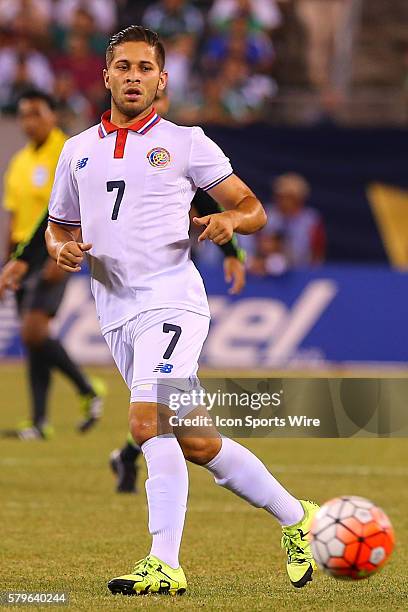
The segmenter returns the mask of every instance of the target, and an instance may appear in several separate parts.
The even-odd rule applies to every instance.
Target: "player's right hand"
[[[13,291],[19,289],[21,281],[27,272],[29,266],[25,261],[19,260],[10,260],[3,269],[0,274],[0,299],[2,299],[6,290],[9,289]]]
[[[57,265],[67,272],[78,272],[82,269],[80,265],[84,258],[84,252],[88,251],[92,248],[92,244],[73,241],[67,241],[59,250],[57,258]]]

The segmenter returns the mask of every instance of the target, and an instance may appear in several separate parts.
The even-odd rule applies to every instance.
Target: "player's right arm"
[[[57,166],[50,200],[48,225],[45,235],[48,253],[56,261],[58,266],[68,272],[76,272],[80,271],[85,252],[92,248],[92,244],[81,242],[81,221],[78,188],[74,173],[72,159],[72,138],[64,144]]]
[[[84,258],[84,253],[92,248],[92,244],[81,242],[81,232],[80,228],[73,228],[67,225],[60,224],[56,224],[50,221],[45,234],[46,242],[49,255],[56,261],[59,267],[68,272],[79,272]]]

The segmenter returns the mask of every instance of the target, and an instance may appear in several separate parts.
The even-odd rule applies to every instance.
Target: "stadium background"
[[[225,149],[235,168],[267,206],[272,204],[271,181],[281,173],[297,172],[311,184],[309,203],[320,215],[328,238],[324,260],[315,266],[305,262],[260,276],[250,272],[246,289],[237,299],[227,295],[220,260],[211,246],[197,256],[210,296],[214,324],[203,354],[203,366],[222,375],[231,370],[260,375],[297,371],[304,375],[407,375],[408,339],[406,320],[408,247],[408,147],[407,143],[408,7],[405,0],[320,0],[159,2],[96,0],[81,3],[74,0],[1,0],[0,7],[1,146],[0,167],[2,173],[10,157],[24,142],[14,116],[16,100],[24,87],[35,85],[56,94],[63,127],[72,134],[97,121],[108,102],[98,77],[108,33],[130,23],[144,23],[158,29],[166,39],[170,77],[170,118],[185,124],[199,123]],[[24,588],[70,589],[76,609],[111,609],[131,604],[113,601],[101,591],[101,580],[123,570],[123,563],[132,562],[128,531],[122,528],[130,516],[144,522],[144,500],[117,499],[105,464],[109,451],[124,440],[126,393],[99,333],[85,274],[71,281],[54,327],[74,357],[104,373],[109,386],[105,420],[90,438],[80,439],[73,433],[75,396],[66,383],[58,378],[52,394],[52,418],[58,434],[53,441],[31,445],[9,440],[1,442],[4,542],[6,560],[5,588],[21,588],[22,559],[27,575]],[[229,609],[270,609],[270,593],[279,598],[279,609],[294,609],[293,597],[280,577],[282,561],[276,546],[272,553],[273,580],[265,590],[263,556],[271,554],[265,519],[212,487],[207,476],[193,467],[191,504],[185,544],[195,601],[179,605],[222,608],[229,597]],[[248,441],[276,474],[301,495],[313,495],[320,500],[348,491],[377,499],[389,511],[401,543],[407,536],[406,502],[407,452],[404,440],[355,440],[302,440]],[[404,609],[403,571],[408,560],[402,545],[397,557],[372,586],[319,583],[294,605],[300,609],[349,609],[352,597],[359,609]],[[14,299],[10,295],[0,306],[0,427],[11,427],[28,412]],[[252,555],[254,545],[259,556],[243,578],[237,579],[244,560]],[[0,250],[4,258],[6,222],[2,212]],[[180,19],[168,19],[172,5],[180,5]],[[256,242],[245,243],[250,258],[259,249]],[[152,607],[168,607],[170,603],[152,603]],[[216,577],[206,568],[217,567]],[[143,531],[139,543],[148,543]],[[246,526],[256,524],[250,535]]]
[[[408,148],[405,127],[407,119],[407,35],[401,23],[406,23],[406,3],[394,0],[386,12],[381,1],[341,0],[305,0],[277,2],[180,2],[175,0],[156,4],[124,1],[90,2],[35,0],[28,2],[0,2],[0,70],[3,80],[1,128],[0,170],[4,170],[11,154],[24,142],[13,117],[17,96],[29,85],[42,86],[57,97],[61,123],[70,134],[95,122],[108,102],[98,74],[103,64],[103,49],[110,31],[131,22],[144,22],[157,28],[166,40],[170,76],[168,116],[182,123],[200,123],[229,155],[236,170],[267,205],[273,204],[272,179],[282,173],[297,172],[309,182],[312,191],[307,204],[319,212],[328,238],[324,260],[311,268],[307,260],[291,263],[283,274],[249,275],[247,288],[238,299],[227,298],[217,249],[207,248],[197,256],[213,303],[213,326],[202,362],[209,367],[325,369],[404,370],[408,360],[404,300],[407,293],[404,271],[408,260],[405,237],[408,223],[406,209]],[[75,356],[86,363],[112,363],[94,318],[92,299],[84,279],[72,279],[55,328]],[[0,357],[15,358],[22,354],[12,296],[0,306]],[[3,215],[0,249],[4,256],[6,220]],[[255,240],[243,244],[249,248],[249,259],[257,247]],[[20,73],[14,63],[18,59],[22,66]]]

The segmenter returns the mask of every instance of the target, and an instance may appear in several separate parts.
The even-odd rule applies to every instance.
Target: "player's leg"
[[[79,425],[79,431],[86,431],[102,416],[103,398],[106,392],[104,383],[99,379],[89,380],[79,367],[71,358],[59,340],[50,336],[49,331],[49,322],[56,313],[62,301],[67,282],[67,275],[55,277],[51,276],[55,271],[55,262],[51,262],[46,265],[47,274],[44,279],[42,270],[29,283],[23,305],[22,334],[24,342],[33,354],[32,359],[39,369],[41,363],[51,369],[56,367],[74,384],[80,396],[83,420]],[[57,270],[59,276],[61,271]]]
[[[170,414],[168,407],[159,403],[140,401],[132,401],[129,410],[129,430],[134,440],[140,445],[147,464],[148,477],[146,485],[149,519],[149,531],[152,536],[152,543],[149,555],[136,564],[132,572],[115,578],[109,582],[108,586],[112,593],[131,594],[163,593],[182,594],[186,589],[187,585],[184,573],[179,563],[179,551],[183,532],[188,492],[188,474],[185,460],[176,438],[170,433],[170,429],[162,429],[159,423],[168,423]],[[138,399],[136,390],[131,399]]]
[[[102,388],[97,392],[94,386],[71,359],[58,339],[49,336],[49,315],[41,310],[29,310],[24,313],[22,320],[22,339],[28,350],[30,386],[33,400],[33,424],[40,424],[46,421],[46,403],[51,371],[55,366],[68,377],[78,390],[83,405],[84,419],[80,426],[83,432],[101,416]]]
[[[47,403],[50,384],[51,372],[51,368],[49,362],[44,359],[39,348],[42,342],[46,338],[48,331],[48,318],[43,312],[25,312],[22,316],[21,334],[23,342],[27,348],[28,376],[30,392],[31,406],[31,417],[30,421],[23,425],[19,431],[19,438],[24,439],[45,438],[52,433],[47,423]]]
[[[50,428],[46,425],[46,414],[47,398],[50,380],[50,368],[48,363],[37,358],[35,348],[32,349],[26,345],[27,351],[27,370],[30,393],[31,409],[31,418],[20,425],[18,432],[19,437],[24,440],[41,439],[51,432]],[[30,282],[32,282],[32,278],[28,276],[16,293],[16,301],[18,313],[21,319],[23,318],[25,303],[30,292]],[[42,326],[41,321],[37,327],[41,332]],[[24,324],[22,332],[22,338],[24,343]]]
[[[174,568],[179,568],[179,552],[184,524],[187,501],[188,487],[188,476],[186,463],[179,445],[170,427],[166,427],[171,413],[167,405],[136,401],[131,403],[129,413],[129,430],[134,440],[140,445],[147,464],[148,476],[146,483],[146,489],[149,512],[149,530],[152,536],[152,544],[150,553]],[[132,399],[137,399],[137,391],[132,395]],[[139,399],[143,400],[143,390]]]
[[[286,490],[272,475],[261,461],[250,450],[231,439],[223,437],[212,438],[208,431],[204,437],[179,437],[179,441],[186,459],[196,464],[204,466],[212,473],[217,484],[230,490],[257,507],[263,508],[273,515],[283,526],[295,524],[302,519],[304,512],[301,503]]]
[[[298,500],[279,483],[260,460],[247,448],[228,438],[217,438],[215,428],[211,436],[209,430],[204,437],[180,436],[179,441],[186,459],[204,467],[212,473],[217,484],[226,488],[256,507],[264,509],[278,520],[283,529],[282,545],[286,550],[288,555],[287,570],[292,584],[297,587],[303,587],[311,578],[315,565],[306,535],[318,506],[312,502]],[[214,440],[218,440],[218,446],[214,444]]]
[[[137,460],[141,453],[141,448],[134,440],[131,434],[129,432],[126,442],[121,449],[114,449],[110,455],[110,466],[116,477],[116,491],[120,493],[137,493],[137,486],[136,484],[138,471]]]
[[[282,527],[282,545],[287,553],[287,572],[293,585],[299,588],[305,586],[311,579],[313,571],[316,567],[307,536],[314,514],[318,511],[318,506],[312,502],[298,500],[277,481],[263,463],[247,448],[228,438],[222,438],[222,444],[219,452],[205,466],[213,475],[216,483],[230,490],[256,507],[264,509],[278,520]]]
[[[132,573],[111,580],[108,586],[112,592],[125,594],[155,592],[184,592],[187,584],[178,557],[185,517],[188,491],[188,472],[183,454],[175,436],[169,433],[169,419],[172,414],[168,407],[170,394],[177,389],[180,380],[188,380],[195,374],[198,356],[208,331],[208,318],[183,311],[163,309],[143,313],[124,326],[121,341],[133,349],[133,377],[131,381],[131,403],[129,413],[129,429],[135,442],[140,445],[147,464],[148,476],[146,487],[149,515],[149,530],[152,536],[151,553],[135,567]],[[122,357],[115,357],[115,353],[121,350],[117,339],[109,332],[105,337],[118,365]],[[125,380],[129,380],[129,367],[121,366]],[[157,376],[161,377],[162,384],[158,384]],[[181,377],[174,382],[174,376]],[[165,381],[164,374],[170,375]]]

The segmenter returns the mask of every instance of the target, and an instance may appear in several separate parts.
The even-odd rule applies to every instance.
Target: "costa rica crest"
[[[165,167],[170,163],[171,159],[170,153],[166,149],[162,147],[156,147],[152,149],[147,153],[147,158],[150,164],[155,167],[161,168]]]

